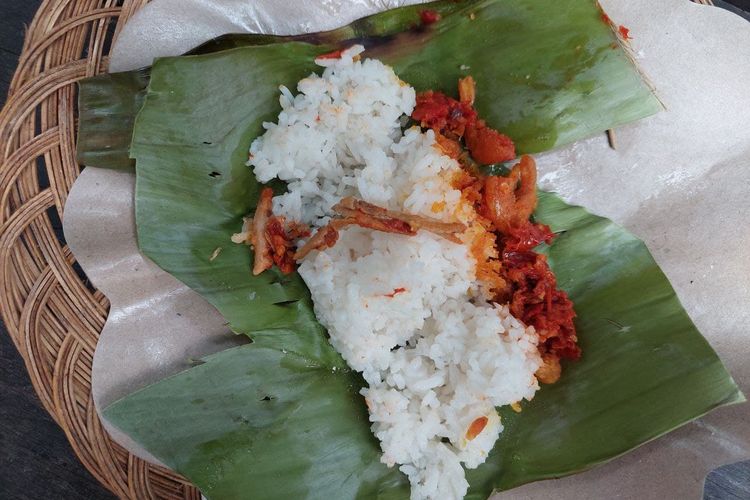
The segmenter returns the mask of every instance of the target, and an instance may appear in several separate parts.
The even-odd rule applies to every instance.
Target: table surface
[[[80,499],[93,500],[115,498],[112,494],[97,482],[78,461],[62,431],[42,407],[35,394],[22,360],[0,322],[0,499]],[[42,0],[0,0],[0,102],[4,102],[21,50],[25,30]],[[750,461],[722,467],[710,473],[706,480],[704,500],[750,500]],[[750,0],[732,0],[728,3],[720,1],[714,3],[750,19]]]

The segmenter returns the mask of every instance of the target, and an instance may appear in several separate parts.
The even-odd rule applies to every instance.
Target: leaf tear
[[[294,300],[289,300],[277,302],[273,303],[273,305],[283,307],[285,307],[296,304],[300,300],[296,299],[292,299]]]

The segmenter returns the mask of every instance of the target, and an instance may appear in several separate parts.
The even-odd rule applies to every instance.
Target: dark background
[[[42,407],[31,384],[22,360],[0,322],[0,500],[75,499],[95,500],[115,498],[112,494],[98,483],[78,461],[62,431]],[[25,30],[41,2],[40,0],[0,0],[0,104],[4,102],[21,51]],[[707,476],[704,500],[750,500],[750,461],[722,467]],[[714,1],[718,5],[750,19],[750,0],[732,0],[728,2]]]

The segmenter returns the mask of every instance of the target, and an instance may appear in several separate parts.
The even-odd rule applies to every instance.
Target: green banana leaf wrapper
[[[322,53],[362,42],[368,49],[366,56],[380,59],[393,67],[402,79],[417,87],[453,92],[458,78],[471,74],[478,83],[478,106],[493,125],[513,137],[520,153],[542,152],[658,112],[662,107],[593,0],[574,0],[562,8],[552,0],[482,0],[446,0],[427,4],[400,8],[367,17],[333,31],[287,37],[251,34],[224,36],[196,48],[190,54],[206,54],[240,47],[280,44],[293,41],[320,46]],[[78,160],[83,165],[111,168],[132,168],[134,163],[129,154],[134,119],[142,107],[151,72],[147,68],[136,71],[103,75],[85,80],[80,85]],[[440,13],[440,22],[427,26],[420,24],[420,12],[427,9]]]
[[[417,90],[436,89],[454,93],[457,79],[470,73],[478,82],[478,111],[489,123],[512,136],[523,153],[545,150],[653,113],[661,107],[590,0],[570,1],[563,10],[553,0],[487,0],[479,2],[443,2],[385,12],[332,32],[293,39],[250,35],[224,38],[201,48],[202,54],[158,60],[151,70],[101,77],[82,85],[80,156],[100,166],[127,168],[137,161],[136,215],[140,248],[152,260],[206,298],[223,314],[234,331],[252,338],[253,343],[206,357],[205,363],[134,393],[105,409],[106,418],[171,467],[188,477],[210,498],[409,498],[408,482],[402,474],[379,463],[379,445],[370,432],[365,405],[358,393],[363,383],[328,343],[325,331],[315,319],[308,290],[298,275],[284,276],[274,270],[255,277],[250,274],[252,256],[246,247],[232,244],[229,239],[256,204],[261,187],[245,163],[250,142],[263,132],[262,121],[274,120],[278,112],[278,85],[293,87],[298,80],[316,70],[314,57],[360,40],[368,49],[365,55],[382,59]],[[576,304],[582,360],[565,365],[562,380],[542,389],[520,414],[501,409],[505,430],[484,465],[467,472],[470,498],[485,498],[495,489],[507,489],[531,481],[570,474],[614,458],[719,406],[745,400],[714,352],[694,326],[643,243],[612,222],[565,203],[552,193],[542,193],[535,217],[560,235],[545,251],[560,283]],[[442,20],[431,26],[419,26],[419,11],[426,7],[440,11]],[[96,139],[91,119],[110,137]]]

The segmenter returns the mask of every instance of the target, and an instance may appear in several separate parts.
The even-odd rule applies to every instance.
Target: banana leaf
[[[578,330],[585,358],[567,366],[559,384],[544,387],[520,414],[505,409],[501,412],[506,429],[485,464],[468,472],[471,489],[467,498],[485,498],[495,489],[507,489],[531,481],[574,473],[613,458],[718,406],[745,400],[713,351],[696,330],[643,243],[612,222],[569,205],[552,194],[542,192],[536,217],[560,235],[546,252],[563,288],[571,294],[579,312]],[[357,392],[362,381],[345,367],[330,348],[326,359],[310,354],[326,347],[319,336],[275,329],[282,342],[264,332],[251,344],[208,357],[204,364],[146,388],[113,404],[105,412],[106,418],[134,438],[158,458],[192,480],[208,498],[408,498],[408,485],[403,477],[379,463],[378,445],[368,430],[366,408]],[[248,276],[249,259],[231,257],[223,263],[222,280],[234,275]],[[178,242],[185,249],[182,258],[198,267],[197,260],[209,261],[194,239],[187,237]],[[244,314],[262,321],[265,312],[246,299]],[[148,196],[165,198],[176,186],[165,185]],[[184,195],[182,210],[192,210],[192,189]],[[218,200],[217,211],[229,209],[230,200]],[[296,343],[288,350],[284,340],[296,335]]]
[[[103,167],[115,169],[125,169],[134,167],[134,161],[129,158],[129,149],[132,137],[132,130],[136,115],[141,109],[150,77],[149,68],[136,71],[101,75],[84,80],[79,85],[79,125],[77,145],[77,162],[82,165]]]
[[[520,153],[542,152],[655,113],[663,109],[607,22],[603,20],[597,3],[592,0],[568,1],[563,9],[553,0],[493,0],[471,1],[444,0],[428,4],[404,7],[369,16],[334,31],[288,37],[261,35],[229,35],[207,43],[190,53],[203,54],[241,47],[302,42],[324,47],[321,53],[356,43],[365,43],[370,57],[376,57],[393,66],[404,80],[418,87],[452,91],[459,77],[471,74],[478,82],[478,105],[489,123],[514,138]],[[81,82],[79,100],[80,115],[78,157],[81,164],[110,168],[131,168],[133,164],[127,153],[132,137],[132,125],[145,96],[149,73],[147,69],[134,72],[99,76]],[[441,13],[441,21],[429,26],[420,25],[419,12],[431,8]]]
[[[137,162],[136,211],[140,247],[147,256],[216,305],[236,332],[250,336],[254,343],[209,357],[206,363],[148,387],[117,402],[105,410],[106,417],[160,459],[195,482],[208,498],[408,498],[408,486],[403,475],[380,464],[377,441],[369,432],[365,406],[358,392],[362,382],[331,348],[312,311],[310,295],[299,278],[270,272],[250,277],[251,256],[246,247],[231,245],[229,238],[256,203],[260,187],[245,162],[249,143],[262,132],[262,122],[276,117],[279,84],[290,86],[313,70],[312,58],[328,48],[301,42],[284,42],[187,57],[163,59],[155,63],[146,100],[135,124],[132,154]],[[508,489],[526,482],[574,473],[620,455],[716,407],[742,401],[743,397],[720,361],[683,310],[673,290],[642,242],[610,221],[568,205],[553,194],[543,193],[535,216],[560,234],[547,253],[560,284],[577,304],[579,338],[585,357],[566,366],[560,383],[544,387],[520,414],[501,410],[506,429],[485,464],[466,473],[471,485],[468,498],[484,498],[494,489]],[[453,88],[456,76],[452,69],[436,70],[447,81],[435,86],[431,74],[409,64],[398,67],[417,88]],[[518,128],[516,138],[522,144],[539,144],[539,126],[562,130],[550,114],[548,123]],[[499,121],[502,113],[491,103],[479,101],[480,112]],[[560,111],[553,99],[529,108],[542,113],[547,104]],[[215,248],[224,250],[211,261]]]

